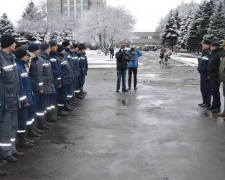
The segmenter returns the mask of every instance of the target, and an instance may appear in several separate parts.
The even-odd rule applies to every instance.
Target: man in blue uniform
[[[21,108],[18,112],[18,127],[17,136],[18,140],[17,142],[17,146],[25,148],[29,148],[33,147],[33,144],[26,140],[26,132],[28,117],[28,107],[34,105],[32,92],[31,83],[30,79],[26,70],[25,66],[28,59],[27,52],[26,50],[22,48],[18,48],[15,52],[16,59],[15,60],[17,65],[19,81],[20,90],[19,97],[20,95]],[[33,119],[35,115],[34,111],[33,113]],[[33,124],[28,124],[31,125]]]
[[[2,89],[4,89],[3,78],[3,65],[0,57],[0,88],[1,86],[0,95],[0,124],[3,120],[4,122],[5,114],[5,91]],[[0,176],[4,176],[6,175],[6,171],[2,170],[0,170]],[[1,39],[0,41],[0,46],[1,44]],[[1,47],[0,49],[1,51]]]
[[[16,44],[15,43],[15,39],[11,36],[6,34],[1,36],[1,44],[2,50],[0,50],[0,56],[3,66],[3,72],[2,72],[4,75],[3,82],[5,89],[5,117],[4,121],[0,121],[0,148],[3,159],[7,160],[9,162],[13,163],[17,162],[17,157],[21,157],[24,156],[24,153],[21,153],[16,150],[15,143],[18,127],[18,110],[20,105],[19,100],[19,91],[18,74],[16,64],[14,60],[14,55],[13,57],[12,53],[15,49]]]
[[[211,41],[206,39],[202,41],[202,46],[203,52],[202,50],[202,55],[199,59],[198,57],[198,68],[197,68],[200,74],[200,89],[202,97],[202,102],[201,104],[197,104],[201,107],[210,107],[211,103],[210,83],[210,82],[208,74],[208,66],[210,54],[210,49]]]
[[[50,60],[52,68],[54,80],[54,85],[55,91],[51,97],[50,100],[52,104],[51,110],[49,114],[49,117],[46,118],[48,118],[50,122],[56,122],[58,120],[57,113],[58,110],[57,101],[58,88],[61,88],[61,69],[58,54],[57,56],[57,52],[58,46],[56,41],[50,40],[49,43],[51,51],[50,54]]]
[[[58,49],[57,49],[59,60],[61,67],[61,88],[59,89],[58,96],[58,115],[61,116],[67,116],[67,113],[63,110],[71,111],[74,109],[68,105],[68,96],[70,92],[70,87],[72,83],[72,72],[70,64],[65,56],[65,51],[63,46],[59,45],[58,44]]]

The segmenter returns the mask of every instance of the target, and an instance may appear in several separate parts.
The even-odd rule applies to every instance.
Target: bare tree
[[[81,20],[80,23],[80,27],[77,33],[78,40],[83,41],[87,43],[91,43],[96,45],[107,55],[109,51],[109,49],[112,45],[122,41],[123,40],[131,37],[131,33],[133,29],[135,23],[135,19],[133,17],[131,13],[124,8],[122,7],[118,7],[104,6],[102,7],[96,6],[91,8]]]

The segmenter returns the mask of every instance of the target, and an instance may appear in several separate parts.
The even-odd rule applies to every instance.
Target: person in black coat
[[[113,59],[114,53],[114,48],[111,46],[109,50],[110,52],[110,59]]]
[[[123,45],[122,44],[120,49],[119,52],[116,53],[117,67],[117,83],[116,92],[119,92],[121,80],[121,76],[122,78],[122,91],[124,92],[128,92],[128,90],[126,88],[126,78],[127,64],[129,61],[129,57],[127,53],[126,55],[125,46]]]
[[[220,43],[218,42],[214,42],[211,44],[211,48],[210,48],[212,53],[210,59],[209,57],[208,74],[210,81],[210,88],[211,94],[213,98],[212,105],[208,110],[212,110],[212,113],[219,113],[220,111],[221,104],[220,97],[220,93],[219,89],[220,85],[219,77],[219,73],[220,59],[222,58],[223,54],[222,50],[218,47],[220,47]]]

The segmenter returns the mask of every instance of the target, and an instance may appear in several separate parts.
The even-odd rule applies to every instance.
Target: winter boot
[[[64,112],[64,107],[58,107],[58,116],[67,116],[67,112],[65,110]]]
[[[18,138],[17,145],[18,147],[27,148],[32,148],[33,146],[33,144],[28,142],[27,140],[26,142],[26,137],[25,133],[17,133],[17,140]]]
[[[37,128],[42,130],[49,129],[49,126],[46,125],[45,122],[44,118],[37,118]]]
[[[82,89],[81,88],[81,93],[86,95],[88,93],[86,92]]]
[[[75,96],[76,98],[82,100],[80,99],[84,99],[84,97],[79,94],[81,93],[75,93]]]
[[[57,122],[57,119],[54,115],[53,110],[51,110],[47,112],[46,117],[46,121],[50,123],[54,123]]]
[[[27,126],[27,136],[32,137],[41,137],[41,135],[37,133],[34,129],[33,125],[29,125],[31,126]]]
[[[64,110],[67,111],[73,111],[73,107],[71,107],[67,102],[64,107]]]

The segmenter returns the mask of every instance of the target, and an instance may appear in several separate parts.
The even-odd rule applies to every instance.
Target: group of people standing
[[[67,116],[67,111],[72,111],[77,103],[85,97],[86,93],[83,88],[88,69],[88,64],[85,51],[87,47],[83,44],[72,44],[66,40],[60,46],[54,39],[40,44],[31,43],[27,46],[20,46],[11,35],[3,34],[0,40],[1,45],[0,52],[0,138],[0,147],[1,157],[8,162],[13,163],[17,162],[17,158],[24,156],[24,153],[17,151],[16,147],[28,148],[32,148],[34,143],[44,132],[44,130],[48,129],[63,116]],[[4,171],[0,171],[0,176],[7,173]]]
[[[204,108],[204,107],[211,111],[213,113],[217,113],[218,116],[225,117],[225,110],[221,112],[221,106],[220,87],[220,83],[223,82],[223,96],[225,96],[225,52],[224,54],[225,46],[225,42],[222,44],[223,48],[220,48],[221,46],[220,42],[212,42],[209,40],[205,39],[202,43],[202,53],[201,57],[198,58],[198,68],[197,68],[200,74],[200,87],[202,98],[202,103],[198,104],[199,106]],[[211,101],[212,98],[212,103]],[[225,100],[224,103],[225,105]]]
[[[142,55],[142,53],[134,48],[132,48],[129,50],[125,50],[125,45],[121,45],[120,50],[116,53],[117,69],[117,81],[116,92],[119,92],[120,88],[121,80],[122,78],[122,92],[128,92],[128,90],[132,90],[131,89],[131,85],[132,73],[134,77],[134,90],[137,90],[137,79],[138,61],[139,57],[143,56]],[[128,76],[129,74],[128,83],[128,89],[126,87],[126,78],[127,68],[128,70]]]

